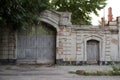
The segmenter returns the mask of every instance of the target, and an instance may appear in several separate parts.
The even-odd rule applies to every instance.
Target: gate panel
[[[55,47],[56,40],[55,42],[56,36],[55,38],[56,34],[56,33],[54,29],[52,29],[50,25],[44,24],[44,26],[38,27],[37,31],[38,29],[37,34],[37,44],[38,42],[37,46],[37,50],[38,54],[37,52],[38,56],[37,59],[37,63],[49,63],[54,64],[55,62],[55,49],[56,45]],[[44,27],[47,26],[49,27]]]
[[[51,29],[53,28],[49,25],[44,23],[41,24],[35,27],[31,27],[29,30],[25,30],[24,32],[24,30],[18,34],[17,41],[17,53],[18,61],[22,60],[20,61],[25,62],[27,59],[28,64],[30,62],[28,61],[33,61],[34,63],[38,62],[37,63],[47,64],[51,63],[49,64],[54,64],[55,60],[55,49],[56,45],[55,47],[56,39],[55,41],[56,37],[56,33],[55,29]]]
[[[36,47],[35,43],[36,39],[35,31],[35,27],[29,27],[29,29],[23,30],[19,32],[18,31],[17,42],[17,54],[18,62],[21,61],[23,61],[21,63],[26,61],[30,61],[35,62],[36,58],[36,53],[37,55],[36,51]]]

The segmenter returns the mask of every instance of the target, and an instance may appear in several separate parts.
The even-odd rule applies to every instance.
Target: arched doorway
[[[55,57],[56,39],[56,29],[52,26],[46,23],[42,22],[36,26],[31,26],[27,28],[29,29],[20,30],[22,31],[18,32],[17,39],[17,62],[20,63],[32,63],[47,64],[55,64],[55,59],[56,55]]]
[[[99,41],[94,40],[90,40],[88,41],[87,42],[87,64],[98,64],[99,60]]]

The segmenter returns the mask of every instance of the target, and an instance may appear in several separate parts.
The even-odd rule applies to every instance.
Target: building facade
[[[109,25],[107,26],[101,26],[81,25],[72,25],[70,21],[71,21],[71,13],[67,12],[58,12],[50,10],[45,10],[41,15],[39,19],[42,23],[38,23],[38,25],[34,25],[30,27],[26,30],[23,30],[19,32],[13,32],[5,31],[9,33],[3,33],[6,32],[1,30],[1,34],[2,36],[0,40],[0,62],[16,63],[21,64],[19,63],[32,64],[50,64],[69,65],[73,65],[92,64],[102,64],[119,63],[120,61],[120,17],[118,17],[116,21],[109,21]]]

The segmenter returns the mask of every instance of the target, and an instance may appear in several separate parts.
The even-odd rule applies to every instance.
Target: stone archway
[[[45,11],[41,13],[39,18],[37,19],[42,22],[43,22],[52,26],[51,28],[54,29],[52,28],[56,29],[53,31],[57,33],[56,34],[53,41],[54,41],[55,45],[55,48],[59,46],[57,43],[58,43],[59,39],[58,33],[60,30],[60,26],[70,26],[71,24],[70,20],[71,18],[71,13],[58,12],[50,10],[45,10]],[[34,63],[36,62],[39,63],[45,63],[41,60],[43,60],[44,59],[39,59],[36,57],[34,56],[39,56],[37,53],[41,51],[37,50],[34,50],[39,46],[35,47],[36,45],[36,43],[38,41],[36,41],[38,38],[39,37],[31,38],[31,41],[30,41],[32,45],[33,46],[29,45],[28,47],[31,47],[29,48],[26,47],[26,48],[19,46],[19,43],[23,41],[24,42],[28,42],[26,43],[30,42],[25,39],[27,39],[26,37],[30,36],[34,37],[32,36],[38,36],[38,33],[37,35],[36,30],[39,30],[35,27],[31,27],[32,29],[30,30],[34,30],[30,33],[32,34],[27,34],[31,31],[27,31],[29,32],[24,34],[24,31],[22,32],[24,37],[26,38],[24,39],[25,38],[21,39],[23,38],[19,39],[17,36],[17,47],[16,51],[18,56],[17,56],[17,60],[18,58],[21,59],[18,57],[22,57],[26,55],[24,54],[27,53],[28,58],[29,56],[29,61],[28,59],[29,63],[30,61]],[[55,63],[56,56],[57,54],[53,55],[55,56],[53,59],[55,60],[53,62]],[[28,54],[31,53],[35,53],[37,54],[33,54],[32,56]],[[18,48],[25,49],[27,50],[25,51],[26,50],[21,50]],[[48,60],[45,60],[43,61],[46,61],[45,64],[47,61],[49,64]],[[19,34],[18,34],[20,38],[21,33],[20,36]],[[33,43],[35,43],[35,44],[33,44],[32,43],[33,40]],[[26,46],[24,43],[21,44],[24,44]],[[48,56],[50,55],[45,55]],[[27,61],[25,62],[27,63]]]
[[[41,21],[42,21],[51,25],[57,30],[57,33],[59,31],[59,27],[60,23],[59,25],[61,14],[55,11],[49,10],[45,10],[38,19]]]

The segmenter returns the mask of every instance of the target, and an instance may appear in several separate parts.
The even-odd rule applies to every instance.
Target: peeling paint
[[[118,45],[118,40],[117,39],[113,39],[110,41],[114,44]]]

